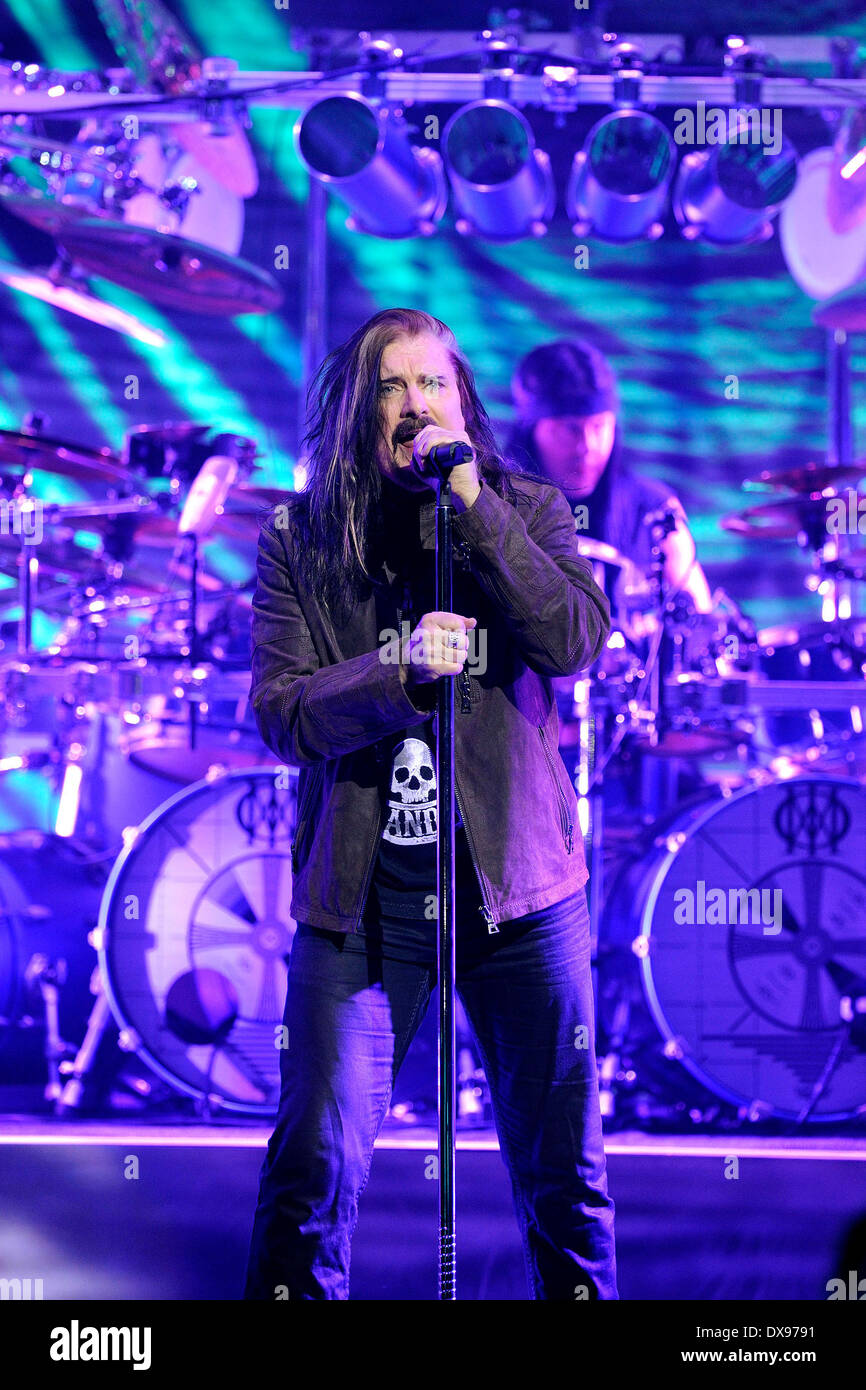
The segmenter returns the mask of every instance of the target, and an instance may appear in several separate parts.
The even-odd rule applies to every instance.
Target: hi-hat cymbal
[[[106,486],[123,486],[129,482],[130,475],[110,449],[96,450],[40,435],[16,431],[0,430],[0,471],[15,469],[24,472],[36,471],[56,474],[87,484],[100,484]]]
[[[818,461],[774,472],[769,470],[762,471],[756,478],[746,480],[743,485],[745,490],[758,490],[762,489],[800,494],[819,494],[830,488],[835,488],[848,483],[854,483],[866,475],[866,459],[848,464],[831,464]]]

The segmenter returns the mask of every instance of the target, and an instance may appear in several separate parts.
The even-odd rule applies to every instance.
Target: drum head
[[[275,1112],[279,1094],[279,1037],[285,999],[288,960],[296,925],[288,912],[292,889],[290,846],[295,825],[297,770],[274,767],[236,772],[186,789],[159,807],[146,819],[115,865],[102,902],[99,924],[103,929],[99,960],[112,1011],[142,1059],[175,1088],[195,1097],[211,1097],[228,1110],[257,1114]],[[209,1017],[215,1040],[205,1041],[201,1030]]]
[[[835,155],[831,147],[812,150],[800,161],[797,185],[780,213],[780,239],[785,260],[792,277],[803,291],[816,300],[823,300],[848,288],[861,278],[866,270],[866,222],[844,233],[835,231],[831,223],[828,200]]]
[[[608,909],[606,933],[630,937],[648,1008],[661,1036],[663,1051],[717,1096],[735,1105],[791,1119],[798,1117],[829,1067],[829,1077],[812,1114],[817,1121],[850,1118],[866,1101],[863,1040],[847,1039],[841,1016],[844,997],[862,988],[866,971],[866,877],[862,849],[866,839],[866,788],[851,780],[812,777],[764,786],[690,813],[662,836],[657,857],[646,860],[634,910],[623,893]]]

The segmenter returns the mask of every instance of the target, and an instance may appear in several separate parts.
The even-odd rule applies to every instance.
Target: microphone
[[[445,480],[456,465],[472,460],[474,450],[462,440],[432,446],[424,458],[418,458],[413,451],[412,464],[413,470],[422,477],[438,477]]]

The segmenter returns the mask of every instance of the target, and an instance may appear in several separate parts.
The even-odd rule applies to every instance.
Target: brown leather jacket
[[[572,513],[560,489],[539,479],[515,478],[518,506],[503,499],[485,479],[474,505],[455,515],[453,611],[476,617],[486,636],[486,669],[479,640],[455,688],[455,792],[480,886],[485,920],[490,926],[547,907],[574,892],[587,878],[574,789],[558,750],[558,717],[551,677],[580,673],[598,657],[610,629],[609,605],[578,550]],[[278,527],[272,514],[261,527],[258,555],[258,583],[253,602],[251,703],[262,740],[277,757],[300,768],[292,859],[293,889],[290,910],[295,920],[330,930],[355,931],[362,917],[386,812],[380,792],[383,739],[429,718],[436,682],[406,691],[397,661],[383,661],[383,630],[399,628],[402,612],[390,570],[383,564],[383,585],[356,605],[346,625],[334,625],[322,603],[292,574],[288,527]],[[435,498],[419,511],[420,543],[433,566],[435,550]]]

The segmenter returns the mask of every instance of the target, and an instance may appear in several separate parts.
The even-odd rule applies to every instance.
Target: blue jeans
[[[348,1299],[350,1244],[379,1129],[388,1108],[396,1075],[426,1010],[436,979],[436,921],[390,921],[369,909],[362,933],[351,936],[299,924],[291,953],[285,1017],[289,1047],[281,1053],[281,1092],[278,1116],[261,1172],[244,1298],[264,1300],[287,1296],[291,1300]],[[608,1195],[597,1082],[587,905],[583,888],[558,904],[501,925],[491,936],[473,902],[456,907],[457,986],[486,1073],[502,1156],[509,1170],[533,1300],[617,1299],[614,1239],[614,1203]]]

